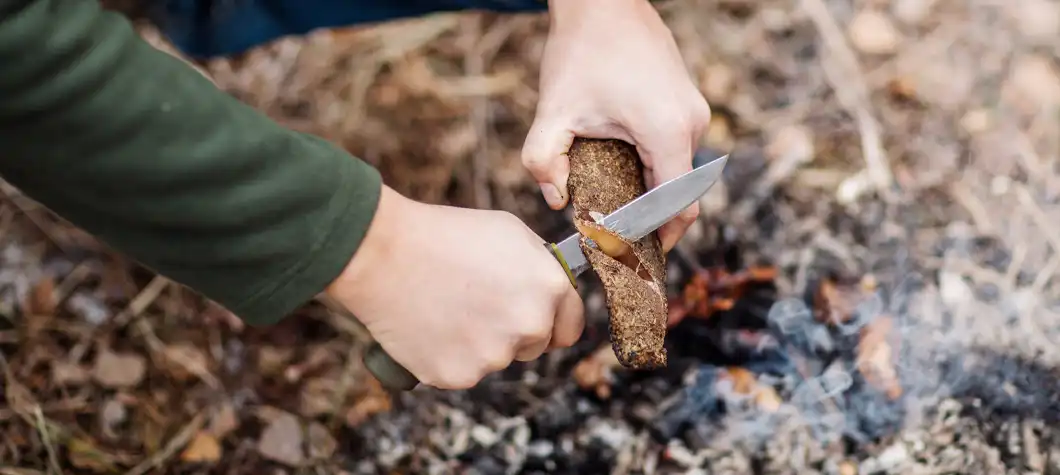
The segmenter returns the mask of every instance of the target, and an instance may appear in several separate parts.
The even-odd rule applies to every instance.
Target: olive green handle
[[[415,388],[419,383],[418,378],[392,358],[382,347],[378,342],[373,342],[366,351],[363,358],[366,367],[381,384],[385,388],[392,391],[407,391]],[[562,254],[554,243],[549,243],[545,245],[561,265],[573,286],[577,288],[576,279]]]
[[[372,342],[364,355],[364,362],[366,367],[386,389],[393,391],[407,391],[413,389],[419,384],[419,379],[393,359],[382,347],[378,342]]]

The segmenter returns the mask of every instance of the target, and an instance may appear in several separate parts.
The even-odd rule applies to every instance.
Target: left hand
[[[537,112],[522,151],[522,162],[534,176],[551,208],[562,209],[568,202],[567,184],[569,164],[566,154],[575,137],[620,139],[636,146],[645,167],[645,184],[650,188],[691,170],[693,154],[711,118],[710,106],[691,79],[671,33],[648,0],[607,0],[606,5],[598,0],[552,0],[549,5],[551,25],[542,61]],[[698,204],[694,204],[658,230],[664,251],[669,251],[699,215]]]

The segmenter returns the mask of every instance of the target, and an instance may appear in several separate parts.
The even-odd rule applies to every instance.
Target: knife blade
[[[682,175],[661,184],[604,217],[597,223],[610,231],[631,242],[636,241],[656,230],[699,199],[714,185],[721,176],[729,155],[725,155],[698,166]],[[590,267],[589,263],[580,246],[581,234],[576,232],[556,244],[549,244],[550,249],[563,266],[572,282],[576,286],[575,278]],[[597,246],[594,242],[588,240],[590,246]]]

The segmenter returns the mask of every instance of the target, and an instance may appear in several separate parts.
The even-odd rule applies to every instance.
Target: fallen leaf
[[[57,303],[55,297],[55,280],[49,276],[46,276],[36,283],[26,297],[22,309],[25,314],[33,316],[49,316],[54,315],[57,307]]]
[[[357,427],[374,414],[390,411],[392,403],[389,393],[383,389],[379,381],[373,377],[366,378],[367,389],[348,411],[346,415],[346,424],[350,427]]]
[[[52,382],[60,386],[67,385],[75,385],[82,384],[89,380],[90,376],[88,369],[78,364],[72,363],[62,360],[53,360],[51,363],[51,376]]]
[[[143,356],[135,353],[116,353],[102,347],[97,355],[92,372],[93,378],[102,385],[109,388],[127,388],[137,386],[142,380],[146,371],[146,362]]]
[[[293,467],[298,467],[305,463],[306,455],[303,446],[305,440],[300,423],[296,417],[288,413],[282,413],[270,422],[263,432],[257,444],[257,450],[264,458]]]
[[[92,442],[88,440],[77,438],[69,440],[66,444],[67,454],[68,459],[72,466],[82,470],[98,473],[109,473],[117,470],[114,459],[100,449]]]
[[[584,390],[593,390],[599,398],[606,399],[610,397],[614,369],[622,367],[609,344],[604,344],[587,357],[577,363],[572,372],[572,376],[578,386]]]
[[[196,435],[189,443],[181,455],[181,460],[186,462],[195,463],[212,463],[219,460],[222,452],[222,448],[218,440],[208,432],[204,431],[200,431]]]

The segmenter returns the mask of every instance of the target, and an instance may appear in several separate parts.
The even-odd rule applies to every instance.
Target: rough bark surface
[[[665,256],[656,233],[652,233],[636,242],[632,242],[630,255],[613,257],[589,245],[586,237],[582,237],[581,248],[605,287],[606,301],[610,316],[610,336],[614,352],[623,366],[633,369],[650,369],[666,366],[666,352],[663,345],[666,332],[667,306],[665,295]],[[642,165],[634,147],[624,141],[577,138],[568,153],[570,163],[569,190],[575,213],[575,219],[584,223],[595,223],[594,214],[607,215],[646,192]]]

